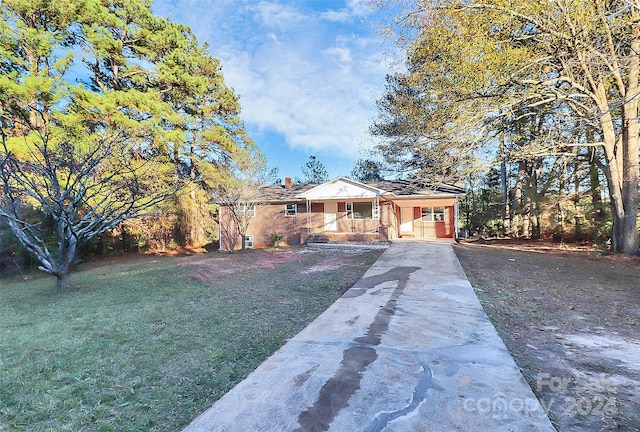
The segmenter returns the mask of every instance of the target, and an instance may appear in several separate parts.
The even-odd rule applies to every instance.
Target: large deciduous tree
[[[16,156],[3,135],[0,153],[0,216],[27,251],[33,254],[40,264],[39,269],[56,277],[58,287],[69,286],[70,271],[80,247],[95,236],[114,227],[127,219],[137,216],[168,197],[173,189],[151,184],[147,176],[154,167],[154,161],[130,157],[128,145],[123,144],[121,136],[97,136],[84,139],[84,148],[79,150],[44,135],[29,138],[29,157],[23,159]],[[30,208],[36,210],[44,218],[35,222],[28,217]],[[52,245],[48,237],[47,222],[52,222],[55,241]]]
[[[426,104],[431,111],[443,100],[463,109],[471,101],[481,102],[484,132],[480,127],[474,133],[491,139],[491,132],[512,134],[514,141],[524,144],[517,153],[539,155],[566,155],[568,147],[596,148],[592,155],[607,179],[613,221],[612,248],[617,253],[638,254],[638,168],[639,148],[638,99],[640,92],[640,4],[634,0],[551,0],[542,2],[531,0],[455,0],[451,1],[419,1],[417,9],[409,10],[406,21],[415,32],[409,47],[409,77],[423,95],[444,95],[435,103]],[[534,134],[543,118],[553,118],[556,129],[545,137]],[[533,125],[530,142],[524,142],[514,132]],[[579,137],[591,137],[589,142],[579,141]],[[563,130],[569,123],[574,131]],[[585,152],[572,152],[581,157]]]
[[[41,270],[55,276],[59,287],[69,285],[69,273],[79,247],[95,236],[126,220],[144,214],[188,183],[188,190],[213,186],[229,161],[238,154],[255,150],[238,117],[237,97],[225,86],[218,61],[207,54],[187,28],[151,14],[149,1],[72,0],[61,2],[42,0],[5,0],[0,5],[0,113],[2,137],[0,152],[0,216],[28,251],[38,258]],[[39,222],[25,216],[29,207],[43,216]],[[46,223],[53,224],[53,242],[42,227]]]

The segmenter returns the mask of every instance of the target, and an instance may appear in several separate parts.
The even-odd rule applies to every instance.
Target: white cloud
[[[267,1],[262,1],[254,5],[249,6],[249,10],[254,13],[254,19],[258,22],[270,28],[286,29],[292,26],[298,26],[304,23],[307,19],[307,17],[292,6],[286,5],[279,3]]]
[[[328,56],[337,58],[341,63],[352,63],[351,52],[350,48],[336,47],[332,47],[327,49],[323,50],[323,53],[327,54]]]
[[[334,10],[329,10],[325,12],[320,13],[320,17],[325,20],[332,22],[347,22],[351,20],[352,16],[350,12],[345,9],[343,9],[338,11]]]
[[[375,100],[384,90],[385,66],[375,59],[380,58],[382,49],[370,30],[353,17],[361,17],[370,12],[367,1],[347,0],[345,10],[318,10],[318,3],[312,2],[292,1],[287,3],[263,0],[258,3],[238,0],[228,3],[212,3],[183,0],[179,7],[168,0],[155,0],[153,6],[166,10],[173,10],[174,20],[190,25],[200,41],[210,41],[210,52],[221,59],[225,80],[241,95],[242,116],[246,124],[259,130],[274,132],[283,136],[288,146],[348,158],[358,158],[360,147],[370,142],[366,132],[375,112]],[[188,4],[208,5],[195,10]]]
[[[347,7],[353,15],[361,17],[365,16],[372,12],[372,3],[368,0],[346,0]]]
[[[352,21],[356,18],[362,18],[372,13],[373,11],[373,7],[370,0],[346,0],[346,7],[338,10],[330,9],[320,13],[320,17],[325,20],[332,22],[339,22],[344,23]]]

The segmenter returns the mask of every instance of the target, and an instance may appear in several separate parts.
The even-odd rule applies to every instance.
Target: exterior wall
[[[347,218],[346,206],[346,202],[340,201],[328,201],[324,202],[312,202],[311,208],[310,223],[306,226],[311,228],[311,233],[324,233],[328,235],[332,233],[340,234],[355,233],[372,233],[377,234],[380,227],[380,220],[376,219],[351,219]],[[330,202],[335,204],[337,208],[337,229],[327,231],[325,228],[324,211]]]
[[[247,234],[253,236],[254,244],[254,248],[261,248],[273,246],[272,235],[277,234],[283,236],[280,245],[296,245],[301,243],[301,238],[300,233],[306,225],[307,221],[306,212],[306,202],[296,202],[297,207],[297,211],[296,215],[292,216],[285,215],[285,204],[270,204],[257,206],[256,211],[256,217],[251,220]]]
[[[305,236],[303,242],[306,241],[309,231],[312,233],[324,232],[324,203],[318,202],[311,202],[311,210],[310,214],[306,216],[308,218],[303,235]]]
[[[338,212],[338,228],[337,232],[342,233],[377,233],[379,229],[380,225],[380,221],[377,219],[365,219],[361,220],[355,219],[347,219],[347,212]]]
[[[386,239],[391,240],[399,238],[400,209],[392,202],[380,202],[380,229],[386,231]]]
[[[253,248],[262,248],[274,246],[271,236],[275,234],[283,235],[279,245],[295,245],[303,242],[301,232],[306,231],[307,223],[306,201],[289,203],[297,205],[297,213],[294,217],[285,215],[285,204],[274,204],[256,205],[256,216],[252,218],[249,224],[246,235],[253,237]],[[232,246],[234,233],[232,223],[229,216],[229,209],[222,207],[220,211],[221,236],[220,243],[220,250],[241,249],[242,244],[240,235],[236,236],[236,244]],[[228,234],[225,237],[225,230]]]
[[[411,232],[406,232],[400,233],[400,237],[409,237],[433,239],[442,238],[455,238],[455,209],[454,204],[448,205],[443,205],[440,203],[434,204],[426,201],[420,206],[412,207],[413,219]],[[421,207],[445,207],[445,220],[432,222],[430,221],[423,221],[421,217]]]
[[[350,241],[369,242],[395,239],[409,234],[400,232],[401,208],[411,204],[413,212],[412,231],[409,236],[419,238],[455,238],[455,218],[454,201],[450,200],[446,202],[425,199],[418,201],[412,200],[410,203],[379,201],[380,219],[347,219],[346,201],[331,201],[337,204],[337,231],[325,231],[325,202],[312,202],[310,211],[308,214],[305,200],[288,203],[297,205],[297,214],[293,216],[285,216],[285,203],[256,205],[256,217],[251,220],[246,234],[253,237],[253,248],[273,247],[272,234],[282,234],[281,245],[294,245],[305,243],[310,234],[320,234],[330,241]],[[229,250],[233,235],[233,230],[229,221],[229,209],[220,208],[221,235],[220,244],[222,250]],[[420,207],[445,207],[445,222],[425,222],[421,220]],[[242,244],[240,235],[236,235],[235,249],[240,249]]]
[[[237,227],[231,219],[229,208],[220,205],[219,210],[219,221],[218,219],[220,238],[219,237],[220,246],[220,250],[224,250],[241,249],[241,238],[238,233]]]
[[[305,242],[310,235],[319,234],[324,238],[330,241],[351,241],[368,242],[379,241],[388,239],[387,235],[388,229],[380,224],[383,219],[383,213],[382,202],[380,207],[381,215],[380,220],[376,219],[349,219],[347,216],[346,205],[346,201],[341,201],[333,200],[322,202],[312,202],[310,215],[308,217],[308,222],[301,234],[302,242]],[[324,212],[327,207],[335,207],[337,210],[336,215],[337,219],[336,224],[336,230],[325,230],[325,219]]]

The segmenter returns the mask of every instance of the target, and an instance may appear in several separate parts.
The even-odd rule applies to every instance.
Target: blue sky
[[[190,26],[199,41],[208,43],[210,53],[221,60],[225,80],[240,96],[242,115],[250,135],[266,156],[269,167],[278,167],[281,177],[301,177],[301,167],[312,154],[325,165],[331,178],[349,174],[356,160],[367,155],[367,150],[374,146],[374,138],[368,134],[368,129],[376,114],[375,101],[384,91],[384,77],[392,68],[385,54],[389,48],[374,26],[378,16],[372,11],[368,0],[153,0],[153,12]]]

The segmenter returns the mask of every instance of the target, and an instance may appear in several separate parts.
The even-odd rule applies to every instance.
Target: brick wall
[[[256,216],[251,220],[247,234],[253,236],[253,248],[261,248],[273,246],[272,234],[278,234],[282,235],[281,245],[295,245],[305,243],[309,233],[321,233],[331,241],[358,241],[362,242],[387,240],[398,238],[398,232],[400,213],[400,208],[390,202],[380,202],[380,220],[352,220],[347,218],[345,202],[337,202],[338,231],[324,232],[324,205],[320,202],[312,203],[311,211],[308,215],[305,201],[295,202],[297,206],[297,214],[293,216],[285,216],[285,204],[269,204],[256,206]],[[414,222],[414,237],[435,238],[454,238],[454,206],[446,206],[446,222],[422,222],[420,218],[420,208],[416,208],[417,218]],[[222,208],[220,217],[222,230],[221,249],[227,251],[232,241],[233,229],[224,229],[224,224],[228,224],[228,209]],[[241,249],[241,238],[237,235],[235,249]]]

